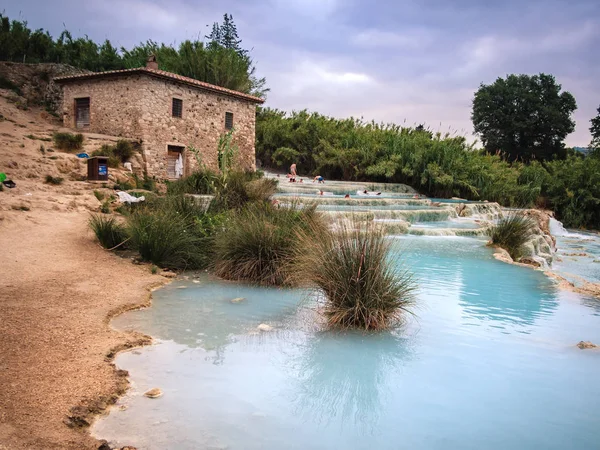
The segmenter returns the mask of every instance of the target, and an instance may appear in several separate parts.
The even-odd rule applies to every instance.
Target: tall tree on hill
[[[242,40],[239,37],[235,23],[231,14],[223,14],[223,24],[215,22],[213,24],[212,30],[210,35],[205,36],[208,41],[208,47],[221,46],[228,49],[233,49],[241,56],[247,56],[248,51],[242,48],[241,45]]]
[[[592,140],[590,146],[593,150],[596,155],[600,156],[600,105],[597,110],[598,114],[590,120],[591,123],[590,132],[592,136]]]
[[[510,160],[521,160],[528,161],[532,159],[546,160],[556,156],[564,157],[565,151],[563,141],[568,134],[574,131],[575,124],[571,117],[577,106],[573,95],[565,91],[561,93],[561,85],[557,84],[553,75],[542,74],[536,75],[510,75],[505,79],[499,78],[491,85],[481,84],[473,100],[472,118],[475,132],[479,134],[486,150],[492,153],[500,151]]]

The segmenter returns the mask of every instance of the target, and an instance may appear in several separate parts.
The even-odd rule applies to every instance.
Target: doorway
[[[89,97],[85,98],[79,98],[75,99],[75,114],[76,128],[86,128],[90,126],[90,98]]]
[[[167,150],[167,177],[171,179],[176,179],[180,178],[184,175],[185,171],[185,156],[184,152],[185,148],[184,146],[168,145]]]

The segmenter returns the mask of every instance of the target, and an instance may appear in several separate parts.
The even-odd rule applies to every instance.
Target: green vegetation
[[[334,233],[325,233],[312,229],[300,233],[298,250],[296,254],[295,275],[301,281],[311,283],[323,301],[323,312],[330,326],[338,328],[358,328],[366,330],[382,330],[400,322],[413,303],[413,294],[415,286],[408,272],[399,272],[394,267],[393,261],[389,259],[389,252],[392,241],[386,239],[384,233],[371,222],[360,222],[352,219],[350,222],[339,222]]]
[[[12,204],[11,209],[19,211],[30,211],[30,207],[26,205],[20,204],[22,205],[13,205]]]
[[[0,89],[6,89],[11,90],[20,96],[22,93],[19,87],[11,81],[8,79],[2,76],[0,76]],[[0,19],[2,17],[1,13],[0,15]]]
[[[103,214],[110,214],[111,210],[110,209],[110,200],[107,200],[102,203],[100,210]]]
[[[95,190],[93,192],[95,197],[100,201],[104,200],[105,196],[101,191]]]
[[[533,220],[530,218],[518,213],[512,213],[499,221],[490,231],[491,243],[506,250],[515,261],[521,257],[523,252],[523,245],[530,239],[534,232],[536,226]]]
[[[572,155],[564,160],[557,160],[545,164],[548,174],[547,181],[544,187],[544,194],[550,207],[556,212],[558,218],[567,226],[600,229],[600,155],[597,150],[584,158]]]
[[[52,141],[52,139],[50,138],[40,137],[30,134],[29,134],[24,137],[27,137],[29,139],[34,140],[38,140],[48,142]]]
[[[225,14],[222,24],[214,23],[211,36],[206,36],[206,41],[196,40],[185,40],[176,48],[170,44],[158,43],[151,40],[141,43],[130,49],[114,47],[108,38],[101,44],[94,42],[88,37],[74,38],[70,32],[65,29],[56,40],[44,29],[31,30],[25,21],[12,20],[0,13],[0,60],[7,61],[32,63],[45,62],[69,64],[73,66],[94,71],[124,69],[144,66],[149,55],[156,54],[160,69],[243,92],[262,96],[267,92],[265,79],[256,77],[256,69],[248,51],[242,48],[232,16]],[[0,80],[0,88],[19,89],[7,80]]]
[[[303,230],[308,234],[325,231],[326,229],[319,220],[314,207],[301,208],[297,205],[277,208],[267,203],[250,204],[240,211],[233,213],[224,230],[216,236],[214,271],[220,277],[231,280],[239,280],[261,285],[289,285],[292,281],[291,277],[298,231]]]
[[[159,199],[153,204],[144,205],[134,209],[127,217],[127,229],[131,239],[131,246],[139,252],[143,260],[151,262],[158,266],[173,269],[195,269],[204,267],[207,263],[207,259],[210,251],[210,241],[198,224],[198,218],[204,214],[197,209],[192,201],[182,197]]]
[[[70,152],[82,149],[84,137],[82,134],[74,134],[66,132],[55,132],[53,135],[53,140],[55,147],[61,150]]]
[[[509,162],[500,154],[490,154],[476,149],[461,137],[430,132],[422,127],[408,128],[390,124],[367,123],[354,119],[336,119],[304,111],[289,114],[271,109],[260,109],[257,115],[256,132],[256,154],[266,167],[287,167],[291,161],[297,162],[299,173],[311,175],[319,174],[327,178],[363,181],[405,183],[432,197],[458,197],[474,200],[496,201],[505,206],[527,207],[538,205],[553,209],[559,219],[568,227],[600,229],[599,213],[600,195],[597,179],[599,158],[570,155],[564,160],[521,162]]]
[[[131,142],[127,140],[119,140],[112,148],[112,153],[123,163],[127,162],[134,154],[134,150],[133,146]]]
[[[155,265],[152,265],[151,268],[151,273],[153,274],[157,274],[159,272],[159,268]]]
[[[564,138],[575,129],[575,123],[570,116],[577,108],[575,98],[568,92],[561,92],[561,85],[557,84],[553,76],[542,73],[538,75],[510,75],[505,79],[499,78],[491,85],[481,85],[474,97],[472,116],[475,132],[480,135],[485,148],[489,153],[504,152],[508,160],[550,160],[554,155],[565,156]]]
[[[105,248],[112,249],[124,243],[127,239],[127,235],[124,226],[117,221],[115,217],[95,214],[92,214],[88,222],[91,229],[92,229],[101,245]]]
[[[59,177],[55,177],[51,175],[46,175],[45,182],[48,184],[59,185],[63,183],[64,179],[65,178]]]
[[[91,153],[91,157],[104,156],[108,158],[108,166],[114,168],[120,167],[121,163],[127,162],[134,154],[136,150],[136,144],[124,139],[120,139],[115,145],[104,144],[98,149]],[[139,180],[135,180],[137,186]],[[147,181],[145,177],[143,181]],[[129,189],[133,189],[132,185]]]
[[[597,107],[597,113],[598,113],[595,117],[590,120],[591,126],[589,130],[592,136],[592,140],[589,146],[597,153],[598,150],[600,150],[600,107]]]

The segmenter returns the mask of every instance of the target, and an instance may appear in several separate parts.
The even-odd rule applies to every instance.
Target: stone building
[[[146,66],[140,68],[83,74],[58,78],[53,80],[63,86],[63,120],[66,127],[88,132],[105,134],[141,140],[146,174],[162,179],[176,179],[181,172],[186,176],[193,172],[197,163],[195,157],[188,148],[193,147],[199,151],[203,163],[213,169],[217,169],[217,150],[219,137],[230,129],[234,128],[234,139],[239,149],[236,166],[248,170],[255,170],[255,119],[256,105],[262,103],[262,99],[246,94],[160,70],[154,58],[150,57]],[[183,170],[177,170],[182,162]]]

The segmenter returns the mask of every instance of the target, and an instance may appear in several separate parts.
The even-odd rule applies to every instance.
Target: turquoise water
[[[118,355],[116,363],[131,372],[132,390],[121,402],[125,410],[116,409],[94,427],[94,433],[116,445],[131,445],[148,449],[478,449],[594,449],[600,441],[600,388],[597,379],[600,368],[600,352],[575,348],[580,339],[600,342],[600,309],[596,300],[559,290],[541,272],[497,262],[483,240],[468,238],[393,237],[419,284],[417,315],[396,331],[377,334],[323,331],[313,300],[300,291],[256,288],[208,279],[180,280],[154,293],[153,308],[124,314],[113,321],[115,328],[139,330],[157,337],[157,345]],[[140,396],[146,389],[160,386],[165,396],[153,400]],[[273,331],[261,332],[256,329],[261,322],[273,326]]]

